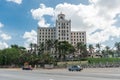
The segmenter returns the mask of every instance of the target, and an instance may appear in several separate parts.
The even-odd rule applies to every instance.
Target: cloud
[[[1,29],[0,31],[0,49],[8,48],[9,46],[6,41],[11,39],[11,36],[7,34],[5,34]],[[5,26],[4,25],[4,23],[3,25],[0,21],[0,28]]]
[[[53,16],[54,15],[54,11],[53,8],[47,7],[43,4],[40,4],[40,8],[36,9],[31,9],[31,11],[33,18],[39,21],[38,24],[40,27],[49,27],[51,25],[47,23],[46,22],[44,18],[44,14],[45,15]]]
[[[27,49],[29,47],[30,43],[37,43],[37,35],[36,31],[32,30],[30,31],[32,32],[25,32],[23,36],[23,38],[27,41],[25,41],[24,45]]]
[[[0,21],[0,28],[4,26]]]
[[[42,27],[42,26],[47,27],[51,26],[49,25],[51,24],[46,23],[44,18],[41,18],[38,23],[38,25]]]
[[[3,32],[0,36],[3,40],[10,40],[11,38],[11,36],[4,33]]]
[[[71,19],[72,25],[71,23],[72,27],[71,29],[74,31],[86,31],[87,33],[87,42],[90,43],[101,43],[109,40],[111,36],[112,37],[116,38],[115,37],[119,38],[120,36],[120,27],[118,27],[113,24],[119,20],[116,16],[120,14],[120,0],[89,0],[89,4],[88,5],[80,4],[77,5],[73,4],[65,3],[56,5],[55,8],[50,7],[46,7],[44,4],[40,4],[40,7],[37,9],[31,9],[31,11],[32,15],[35,20],[38,20],[38,23],[40,27],[48,27],[51,25],[47,23],[44,16],[46,15],[51,16],[57,18],[57,15],[61,12],[65,14],[67,19]],[[98,30],[100,31],[97,31]]]
[[[6,1],[11,2],[18,3],[16,4],[21,4],[22,2],[22,0],[7,0]]]
[[[5,42],[0,42],[0,49],[8,48],[8,44]]]

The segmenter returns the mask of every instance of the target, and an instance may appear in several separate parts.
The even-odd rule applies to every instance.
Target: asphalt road
[[[30,70],[26,71],[28,70],[14,69],[0,69],[0,80],[120,80],[120,70],[119,70],[120,68],[116,68],[118,69],[87,69],[86,71],[86,69],[80,72],[70,72],[66,69],[58,69],[50,70],[42,69],[32,70],[32,71]]]

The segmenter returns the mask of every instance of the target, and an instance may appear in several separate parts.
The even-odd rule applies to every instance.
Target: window
[[[76,42],[73,43],[76,44]]]

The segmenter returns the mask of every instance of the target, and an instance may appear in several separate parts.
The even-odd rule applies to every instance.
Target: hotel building
[[[48,40],[56,40],[57,39],[59,41],[67,41],[73,45],[75,45],[79,42],[82,42],[86,44],[86,32],[84,31],[71,31],[71,20],[67,20],[65,19],[65,15],[61,13],[59,14],[58,15],[56,21],[56,23],[55,27],[38,27],[37,34],[37,44],[40,45],[40,43],[45,43],[47,39]]]

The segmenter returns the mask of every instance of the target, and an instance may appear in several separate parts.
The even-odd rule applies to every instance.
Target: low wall
[[[67,67],[71,65],[79,65],[88,64],[88,61],[68,61],[64,62],[57,62],[57,66],[62,68],[63,67]]]
[[[54,68],[54,65],[52,64],[45,64],[44,67],[46,69],[50,69]]]

